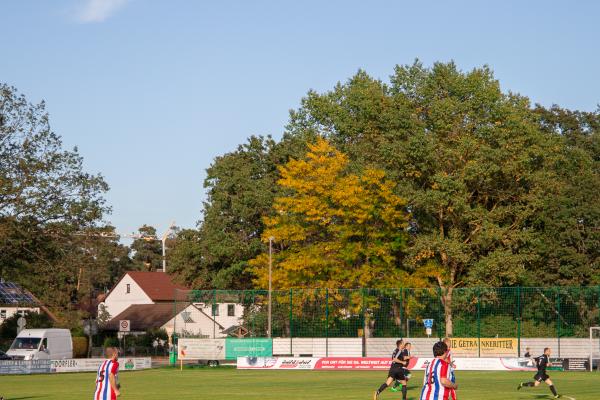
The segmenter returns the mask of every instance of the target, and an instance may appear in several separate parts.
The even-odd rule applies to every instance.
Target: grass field
[[[383,382],[386,372],[296,371],[244,371],[221,367],[213,369],[188,369],[181,371],[174,369],[161,369],[121,373],[122,400],[137,399],[143,400],[232,399],[318,399],[371,400],[373,391]],[[72,400],[91,399],[93,393],[95,373],[23,376],[0,376],[0,394],[10,400],[41,399]],[[532,373],[512,372],[464,372],[456,374],[459,385],[458,400],[546,399],[551,397],[546,385],[534,389],[528,388],[519,391],[515,389],[519,381],[531,378]],[[576,400],[600,400],[600,374],[583,372],[552,372],[552,378],[559,392]],[[409,399],[418,399],[422,372],[413,372],[413,379],[409,385]],[[387,391],[382,394],[381,399],[401,399],[401,394]]]

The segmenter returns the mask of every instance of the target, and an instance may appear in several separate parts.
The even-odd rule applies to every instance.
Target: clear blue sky
[[[193,227],[201,215],[205,170],[216,156],[232,150],[252,134],[270,134],[279,138],[288,118],[288,110],[297,107],[302,96],[311,88],[323,92],[363,67],[373,76],[387,80],[395,64],[406,64],[418,57],[425,63],[454,60],[463,69],[489,64],[505,89],[529,96],[535,102],[593,111],[600,102],[600,1],[307,1],[59,0],[49,1],[5,0],[0,2],[0,81],[14,85],[32,101],[46,100],[53,129],[62,136],[66,145],[79,147],[88,171],[102,173],[112,188],[107,196],[114,213],[108,218],[120,232],[131,232],[144,223],[155,225],[161,231],[174,219],[182,227]]]

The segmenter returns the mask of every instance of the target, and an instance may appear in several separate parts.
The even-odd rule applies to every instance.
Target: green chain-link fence
[[[288,338],[319,337],[345,338],[368,337],[425,337],[422,319],[435,319],[433,335],[441,338],[448,335],[445,315],[451,315],[454,337],[503,337],[530,338],[535,337],[558,338],[586,338],[589,334],[589,326],[600,326],[600,286],[592,287],[504,288],[460,288],[454,290],[449,310],[445,309],[441,289],[299,289],[279,290],[271,292],[272,306],[272,336]],[[225,291],[219,290],[193,290],[176,292],[174,310],[178,313],[189,304],[214,323],[211,329],[196,332],[185,328],[185,317],[174,330],[183,336],[214,337],[229,329],[231,333],[237,329],[246,337],[268,337],[268,290]]]

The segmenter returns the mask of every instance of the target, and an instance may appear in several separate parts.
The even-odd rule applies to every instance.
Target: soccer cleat
[[[375,391],[373,395],[373,400],[378,400],[379,396],[379,395],[377,391]]]
[[[558,394],[554,396],[552,397],[554,398],[559,398],[563,397],[559,394]]]
[[[523,387],[523,383],[521,383],[517,386],[517,390],[519,390]]]

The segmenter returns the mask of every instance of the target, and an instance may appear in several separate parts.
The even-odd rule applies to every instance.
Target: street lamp
[[[268,337],[271,338],[272,336],[272,244],[275,238],[271,236],[269,239],[269,259],[268,282]]]

